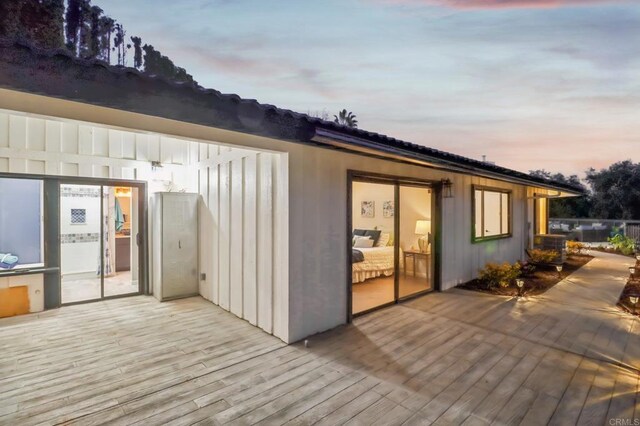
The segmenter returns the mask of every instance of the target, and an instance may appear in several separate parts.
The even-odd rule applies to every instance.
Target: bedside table
[[[418,260],[422,258],[426,259],[425,260],[427,280],[430,278],[430,260],[431,254],[428,252],[422,252],[415,250],[405,250],[403,255],[404,269],[404,276],[407,277],[407,262],[408,258],[412,258],[413,268],[413,276],[416,277],[416,265]]]

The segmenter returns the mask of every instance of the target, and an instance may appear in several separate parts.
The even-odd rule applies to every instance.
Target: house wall
[[[281,232],[283,222],[276,217],[286,217],[286,208],[281,201],[287,188],[282,185],[285,162],[278,160],[281,154],[223,146],[178,138],[114,128],[90,123],[29,116],[16,112],[0,111],[0,172],[137,180],[148,182],[149,195],[168,190],[200,193],[200,271],[206,278],[200,281],[200,292],[203,297],[283,340],[288,340],[286,289],[282,289],[282,275],[284,252],[279,242],[287,236]],[[67,273],[94,272],[99,254],[99,241],[71,244],[62,242],[62,272]],[[87,203],[87,198],[62,196],[61,205],[61,231],[63,235],[100,233],[100,224],[70,225],[70,208],[96,208],[96,204]],[[150,161],[159,161],[163,166],[154,170]],[[39,292],[36,297],[43,299],[43,292]],[[87,211],[87,217],[98,217]]]
[[[525,186],[479,177],[320,148],[123,111],[4,90],[0,90],[0,107],[88,121],[99,121],[104,124],[222,143],[254,149],[287,152],[287,157],[279,156],[273,161],[286,163],[288,170],[276,168],[283,177],[274,181],[274,197],[288,193],[288,204],[274,207],[274,224],[287,219],[285,231],[274,234],[274,254],[288,257],[288,269],[274,272],[274,310],[277,302],[288,301],[288,307],[280,317],[274,316],[274,329],[285,326],[288,330],[285,341],[294,341],[344,323],[347,318],[347,295],[350,272],[346,252],[350,233],[347,224],[347,173],[348,169],[406,177],[437,180],[448,177],[452,181],[453,198],[442,199],[442,288],[447,289],[474,278],[487,261],[515,261],[521,259],[528,243],[531,217],[527,213],[530,203]],[[475,244],[471,242],[471,197],[473,184],[512,189],[513,193],[513,237]],[[4,160],[0,147],[0,171]],[[538,194],[547,190],[537,189]]]

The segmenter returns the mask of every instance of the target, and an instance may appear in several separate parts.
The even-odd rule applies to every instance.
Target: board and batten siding
[[[288,341],[287,302],[288,288],[282,278],[285,253],[275,246],[284,237],[276,235],[284,225],[274,213],[283,214],[280,200],[287,198],[277,195],[278,176],[282,180],[284,175],[278,158],[281,154],[227,146],[111,127],[90,123],[39,117],[0,111],[0,172],[80,177],[138,180],[148,182],[149,195],[155,192],[168,190],[193,192],[201,194],[199,213],[199,269],[204,278],[200,280],[200,292],[203,297],[281,339]],[[161,168],[152,169],[151,161],[163,163]]]
[[[526,256],[524,252],[530,239],[531,198],[532,193],[549,194],[548,190],[445,170],[425,167],[263,137],[108,108],[0,89],[0,108],[10,109],[83,121],[99,121],[104,124],[200,140],[210,140],[236,147],[286,153],[273,158],[274,163],[283,163],[270,170],[279,176],[272,181],[260,181],[259,188],[269,183],[274,185],[272,192],[275,200],[285,195],[289,203],[275,203],[271,217],[258,216],[258,234],[265,219],[282,228],[282,232],[274,232],[272,245],[264,238],[257,242],[259,253],[264,246],[273,247],[274,256],[287,257],[288,267],[272,271],[273,291],[267,294],[260,283],[263,278],[258,274],[257,292],[261,301],[273,298],[272,307],[286,314],[272,316],[274,329],[288,327],[287,341],[295,341],[342,324],[346,323],[350,267],[346,262],[351,230],[347,230],[348,211],[352,208],[347,205],[347,172],[351,170],[438,181],[444,178],[452,179],[454,198],[442,200],[442,289],[447,289],[475,277],[486,262],[513,262]],[[471,240],[471,201],[473,184],[507,188],[513,190],[513,235],[509,238],[473,244]],[[218,190],[231,184],[228,167],[220,166],[219,172],[207,175],[214,189],[217,178]],[[220,221],[227,220],[226,209],[213,212]],[[217,293],[208,295],[214,300],[227,289],[219,288]],[[221,240],[230,236],[221,232],[215,238]],[[219,204],[231,205],[230,200],[220,199]],[[264,312],[259,310],[257,316],[260,322]],[[265,174],[265,169],[259,166],[259,175]],[[257,264],[261,265],[264,259],[258,257]],[[288,304],[288,310],[281,307],[282,303]],[[266,195],[261,191],[258,200]]]

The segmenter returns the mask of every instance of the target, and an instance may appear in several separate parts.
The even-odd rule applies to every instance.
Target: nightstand
[[[431,254],[428,252],[422,252],[415,250],[407,250],[403,251],[404,255],[404,260],[403,258],[404,266],[404,276],[407,277],[407,259],[410,258],[412,259],[413,269],[413,276],[416,277],[416,264],[421,258],[425,259],[426,270],[427,274],[427,279],[431,278],[430,277],[430,260]]]

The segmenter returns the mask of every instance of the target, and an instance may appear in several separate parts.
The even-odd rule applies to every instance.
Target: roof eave
[[[547,183],[532,179],[528,179],[511,176],[441,158],[434,157],[382,143],[327,129],[316,127],[314,135],[311,140],[318,143],[340,148],[361,154],[380,156],[380,154],[387,158],[405,162],[409,162],[420,166],[472,175],[544,189],[558,191],[566,197],[585,195],[580,192],[564,186]]]

